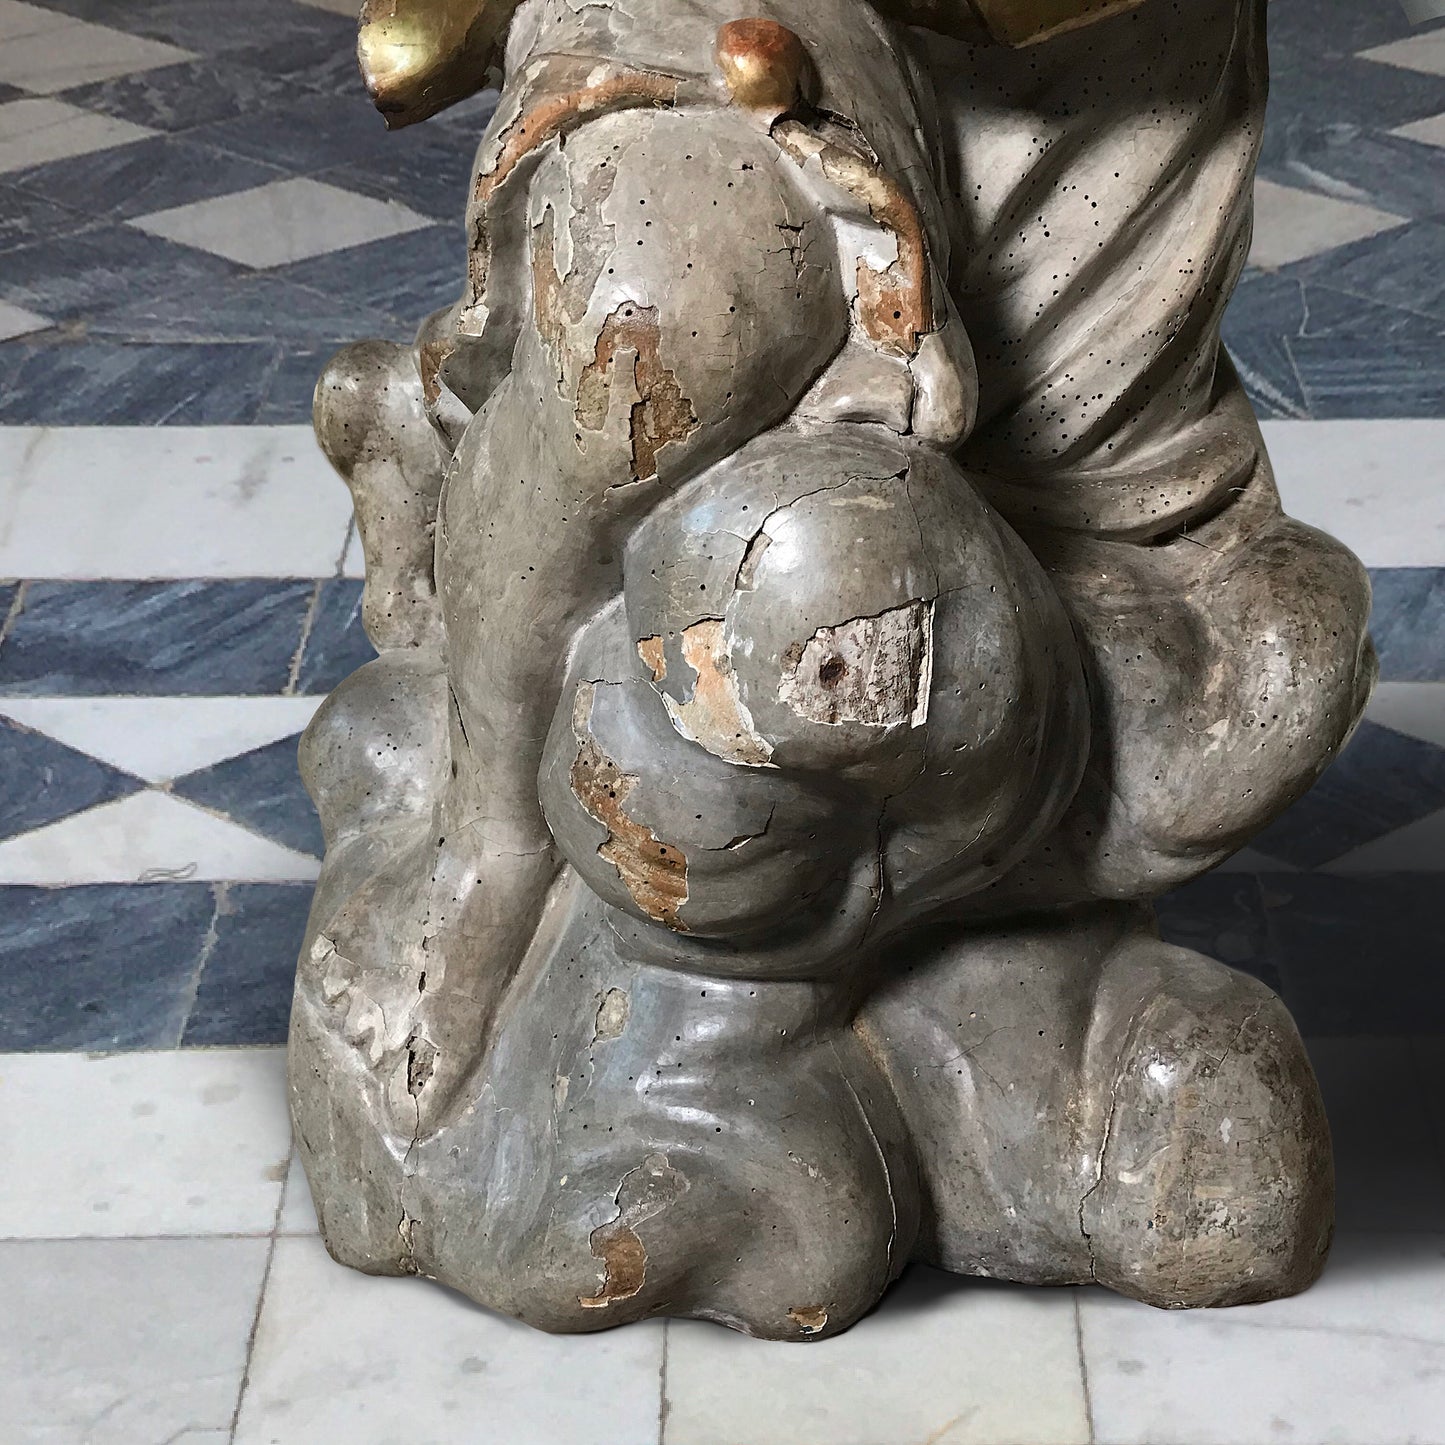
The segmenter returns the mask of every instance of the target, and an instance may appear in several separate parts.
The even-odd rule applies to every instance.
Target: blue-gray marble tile
[[[281,276],[264,272],[180,285],[144,299],[127,300],[90,318],[89,335],[143,342],[271,342],[310,348],[318,337],[344,336],[410,339],[416,326],[342,292],[323,294],[296,284]]]
[[[480,127],[472,136],[453,128],[422,126],[395,134],[396,143],[363,164],[344,165],[317,177],[342,188],[387,201],[398,201],[421,213],[451,224],[464,214],[471,182],[474,156],[481,134]]]
[[[327,693],[352,672],[377,656],[361,624],[362,583],[357,580],[336,578],[322,584],[311,630],[306,640],[297,677],[297,691],[303,694]]]
[[[1271,875],[1263,881],[1268,920],[1277,945],[1287,1001],[1305,1035],[1445,1035],[1445,951],[1440,922],[1440,874],[1414,873],[1348,878],[1319,874]]]
[[[310,885],[234,884],[225,886],[217,913],[215,941],[202,970],[195,1000],[182,1037],[182,1046],[264,1045],[285,1043],[296,965],[312,894]]]
[[[1309,414],[1309,403],[1290,352],[1288,338],[1301,332],[1308,321],[1302,285],[1277,275],[1254,271],[1245,273],[1226,312],[1222,329],[1224,344],[1260,417],[1306,418]]]
[[[1379,658],[1382,681],[1445,682],[1445,568],[1377,568],[1370,571],[1373,598],[1370,629]]]
[[[231,344],[140,344],[89,337],[75,328],[45,333],[43,337],[9,342],[0,347],[0,424],[81,425],[208,425],[253,423],[290,348],[273,343]]]
[[[165,258],[175,251],[175,244],[130,228],[115,232],[116,223],[171,208],[256,187],[285,176],[283,169],[182,138],[160,136],[62,160],[15,173],[10,181],[17,188],[73,210],[89,228],[107,227],[97,234],[103,245],[116,245],[116,235],[125,238],[124,264],[145,266],[147,254]],[[62,259],[66,265],[76,260],[85,236]],[[225,274],[212,265],[205,274]],[[136,286],[150,285],[137,275]],[[207,253],[181,248],[204,258]],[[176,279],[186,280],[184,271]]]
[[[366,163],[371,157],[382,157],[397,137],[385,130],[384,122],[359,86],[355,95],[327,96],[308,94],[287,105],[242,115],[188,132],[189,138],[299,174],[308,174],[350,163]]]
[[[281,739],[174,781],[171,791],[214,811],[225,814],[246,827],[298,851],[320,857],[324,846],[317,814],[301,782],[297,759],[299,734]]]
[[[234,263],[193,248],[182,246],[122,225],[105,225],[6,252],[3,273],[4,293],[8,301],[59,320],[82,320],[125,299],[148,296],[179,285],[195,285],[209,279],[223,280],[237,273]]]
[[[1400,5],[1391,4],[1360,4],[1358,0],[1290,0],[1289,4],[1275,4],[1268,13],[1271,44],[1282,50],[1287,46],[1345,56],[1410,35],[1415,31]]]
[[[1304,796],[1251,841],[1255,849],[1303,868],[1315,868],[1445,806],[1445,750],[1365,720],[1343,751]]]
[[[0,253],[69,234],[83,228],[86,224],[84,216],[71,209],[56,204],[42,195],[36,195],[8,184],[0,184]],[[0,267],[0,294],[5,293],[4,272]]]
[[[156,1049],[176,1047],[192,1000],[195,976],[215,909],[211,885],[201,883],[160,883],[140,885],[93,885],[64,888],[0,887],[0,1051]]]
[[[1305,131],[1286,129],[1272,159],[1261,165],[1261,174],[1279,184],[1312,190],[1368,204],[1395,215],[1418,219],[1437,218],[1445,213],[1445,155],[1440,148],[1355,124],[1339,123]]]
[[[51,738],[0,717],[0,810],[0,839],[7,838],[137,791],[145,785],[140,780]]]
[[[284,36],[263,38],[259,43],[227,52],[226,61],[272,78],[288,87],[290,100],[307,91],[328,95],[338,95],[353,98],[364,93],[356,52],[356,20],[341,17],[338,26],[301,33],[289,30]]]
[[[312,582],[263,580],[159,582],[31,582],[22,607],[0,649],[0,695],[212,695],[281,694],[286,684],[314,587]]]
[[[138,35],[171,43],[196,53],[208,55],[255,45],[259,36],[297,36],[319,32],[334,34],[343,45],[349,33],[354,40],[355,24],[347,18],[289,0],[251,0],[229,4],[216,0],[111,0],[46,0],[46,8]]]
[[[1251,874],[1209,874],[1161,897],[1155,902],[1161,935],[1169,943],[1196,950],[1260,979],[1278,992],[1282,987],[1258,878]]]
[[[87,110],[108,115],[163,132],[176,133],[290,103],[296,98],[296,82],[288,76],[245,64],[245,52],[234,52],[220,57],[207,57],[96,83],[66,92],[65,99]],[[353,47],[348,58],[352,75],[358,75]]]
[[[450,129],[464,136],[470,147],[474,150],[495,111],[499,100],[499,92],[493,89],[484,89],[442,111],[428,123],[433,127]]]
[[[1445,318],[1445,226],[1431,221],[1417,221],[1292,265],[1286,274],[1327,286],[1330,291],[1360,298],[1442,322]],[[1445,156],[1437,171],[1437,185],[1445,196]]]
[[[342,347],[360,338],[356,332],[335,339],[315,341],[308,345],[283,347],[268,378],[252,420],[258,425],[309,424],[312,418],[312,400],[317,379],[327,362]],[[410,339],[415,330],[415,324],[399,324],[399,331],[391,333],[398,340]]]
[[[1265,164],[1276,165],[1300,136],[1342,124],[1387,131],[1445,109],[1445,77],[1359,59],[1352,50],[1338,50],[1338,32],[1313,36],[1303,43],[1279,35],[1278,27],[1271,42],[1271,82],[1263,149]],[[1270,6],[1271,18],[1286,7],[1278,4]]]
[[[416,326],[430,312],[454,303],[463,290],[466,274],[465,232],[459,222],[439,225],[294,263],[279,273],[302,285],[325,292],[338,290],[365,304],[381,307]]]
[[[1445,395],[1445,321],[1347,295],[1317,284],[1305,288],[1309,309],[1308,328],[1285,341],[1308,402],[1309,414],[1317,419],[1381,417],[1433,417],[1439,415],[1441,395]]]

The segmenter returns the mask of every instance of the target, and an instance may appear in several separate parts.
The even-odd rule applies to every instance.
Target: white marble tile
[[[1337,1219],[1340,1230],[1445,1231],[1445,1167],[1431,1142],[1432,1130],[1409,1045],[1395,1038],[1312,1038],[1307,1045],[1324,1095],[1334,1143],[1337,1181]]]
[[[6,39],[0,51],[0,81],[36,95],[49,95],[69,89],[190,60],[195,55],[178,47],[72,18],[65,24],[49,25],[21,36]]]
[[[1445,566],[1445,489],[1439,482],[1445,471],[1445,419],[1265,421],[1263,427],[1285,509],[1291,516],[1334,534],[1373,568]]]
[[[65,158],[119,146],[156,134],[148,128],[106,116],[93,114],[52,98],[22,98],[0,105],[0,175]]]
[[[283,1201],[277,1224],[278,1232],[290,1235],[313,1235],[318,1233],[318,1222],[309,1186],[298,1154],[293,1150],[288,1170]]]
[[[874,1313],[841,1336],[812,1344],[787,1346],[757,1341],[713,1325],[679,1320],[668,1328],[666,1445],[794,1445],[812,1440],[834,1445],[923,1445],[1048,1445],[1052,1442],[1085,1442],[1089,1438],[1072,1291],[1039,1291],[980,1281],[957,1281],[932,1271],[914,1270]]]
[[[159,881],[295,882],[315,880],[319,870],[318,860],[274,842],[205,809],[160,792],[144,791],[82,812],[0,842],[0,884],[59,887],[90,883],[141,883]]]
[[[1407,219],[1372,207],[1262,180],[1256,181],[1254,234],[1249,260],[1255,268],[1274,269],[1383,232],[1405,223]]]
[[[1161,1312],[1100,1291],[1090,1291],[1081,1306],[1084,1348],[1098,1445],[1363,1445],[1445,1445],[1445,1235],[1383,1234],[1340,1237],[1321,1283],[1292,1299],[1222,1311]]]
[[[0,1055],[0,1117],[5,1118],[4,1170],[0,1174],[0,1239],[243,1234],[269,1233],[280,1199],[290,1145],[283,1051],[277,1047],[128,1053],[102,1057],[69,1053]]]
[[[1340,538],[1372,567],[1445,566],[1445,490],[1439,483],[1445,472],[1445,419],[1266,420],[1261,424],[1287,512]],[[359,578],[365,575],[359,538],[352,536],[343,559],[343,575]]]
[[[1361,58],[1437,76],[1445,76],[1445,28],[1407,37],[1359,53]],[[1436,14],[1430,18],[1438,18],[1439,8],[1435,6]]]
[[[1384,682],[1377,685],[1366,710],[1366,717],[1381,725],[1445,748],[1445,683],[1415,682]]]
[[[648,1445],[657,1439],[663,1331],[658,1322],[587,1336],[553,1337],[471,1305],[458,1295],[418,1279],[385,1279],[366,1276],[333,1263],[317,1238],[278,1238],[235,1438],[238,1445],[314,1445],[324,1441],[351,1445],[391,1445],[395,1442],[476,1442],[487,1445]]]
[[[350,494],[318,449],[310,426],[0,428],[0,572],[0,577],[133,579],[330,576],[337,569],[351,516]]]
[[[50,319],[0,299],[0,342],[49,328],[53,323]]]
[[[383,202],[307,178],[294,178],[140,217],[128,223],[149,233],[204,250],[254,268],[268,268],[427,227],[435,223],[395,201]]]
[[[74,23],[73,18],[60,12],[18,0],[0,0],[0,41],[8,43],[25,37],[68,26]]]
[[[225,1442],[243,1374],[249,1333],[268,1253],[266,1239],[26,1242],[0,1243],[0,1437],[11,1445],[220,1445]]]
[[[1445,112],[1408,123],[1392,130],[1390,134],[1424,144],[1439,147],[1445,147]]]
[[[0,698],[1,715],[150,782],[165,782],[302,731],[324,699],[320,697],[100,697]]]

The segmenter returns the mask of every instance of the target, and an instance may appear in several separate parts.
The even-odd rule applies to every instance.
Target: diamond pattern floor
[[[464,267],[459,225],[474,148],[490,111],[488,100],[470,102],[424,125],[388,135],[362,93],[354,70],[352,0],[257,0],[242,8],[212,0],[116,6],[92,0],[12,1],[0,14],[0,256],[0,362],[0,423],[305,421],[311,360],[359,333],[407,337],[420,317],[454,298]],[[1254,258],[1226,324],[1226,337],[1259,409],[1267,416],[1433,415],[1445,386],[1445,336],[1432,297],[1440,247],[1432,223],[1444,217],[1445,27],[1414,28],[1396,4],[1338,0],[1282,0],[1271,7],[1273,88],[1264,142]],[[89,285],[119,243],[96,219],[128,222],[127,285]],[[200,273],[177,262],[176,242],[217,263]],[[263,313],[288,318],[284,338],[245,322]],[[274,280],[270,294],[255,290],[257,267]],[[194,378],[178,405],[174,377]]]
[[[1445,394],[1445,24],[1413,25],[1393,0],[1273,0],[1273,93],[1264,143],[1255,251],[1226,325],[1229,346],[1264,416],[1288,509],[1346,538],[1371,566],[1383,684],[1360,731],[1316,790],[1227,866],[1162,900],[1164,934],[1255,974],[1284,995],[1307,1035],[1328,1103],[1339,1165],[1339,1242],[1324,1284],[1295,1301],[1230,1313],[1162,1316],[1093,1290],[1027,1292],[916,1271],[852,1337],[786,1356],[702,1324],[652,1326],[579,1340],[543,1338],[419,1282],[360,1279],[326,1260],[287,1131],[281,1043],[320,842],[294,763],[297,736],[329,689],[373,654],[359,625],[360,578],[346,496],[308,440],[314,376],[335,345],[362,335],[409,336],[418,318],[453,297],[463,271],[460,214],[488,98],[389,136],[358,89],[352,52],[356,0],[0,0],[0,1106],[8,1123],[0,1235],[0,1438],[54,1445],[494,1439],[507,1445],[748,1445],[821,1438],[833,1445],[1260,1444],[1444,1445],[1445,957],[1438,918],[1445,858],[1445,432],[1431,423]]]

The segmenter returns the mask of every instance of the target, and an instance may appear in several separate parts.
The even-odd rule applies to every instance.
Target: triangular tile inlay
[[[198,771],[302,731],[323,699],[317,697],[160,697],[0,698],[0,717],[8,717],[82,752],[155,783]]]
[[[318,862],[183,801],[155,791],[144,791],[81,813],[0,843],[0,884],[57,887],[91,883],[129,883],[159,881],[301,882],[316,878]]]
[[[39,732],[32,731],[0,716],[0,839],[21,834],[134,792],[142,786],[140,780]]]

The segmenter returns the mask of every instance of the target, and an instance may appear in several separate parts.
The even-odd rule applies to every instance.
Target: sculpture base
[[[630,955],[628,921],[567,874],[552,897],[542,931],[498,1009],[498,1024],[443,1120],[418,1133],[416,1052],[365,1027],[389,1010],[374,978],[343,982],[324,940],[304,961],[291,1037],[292,1095],[299,1140],[328,1248],[339,1261],[372,1273],[421,1273],[548,1331],[589,1331],[661,1314],[707,1317],[764,1338],[801,1339],[841,1332],[868,1311],[911,1258],[961,1273],[1047,1284],[1098,1282],[1161,1308],[1241,1303],[1291,1294],[1315,1280],[1329,1247],[1333,1194],[1329,1135],[1315,1080],[1297,1032],[1280,1001],[1258,982],[1194,953],[1159,942],[1141,905],[1101,905],[967,931],[942,923],[901,938],[854,976],[768,981],[714,977]]]

